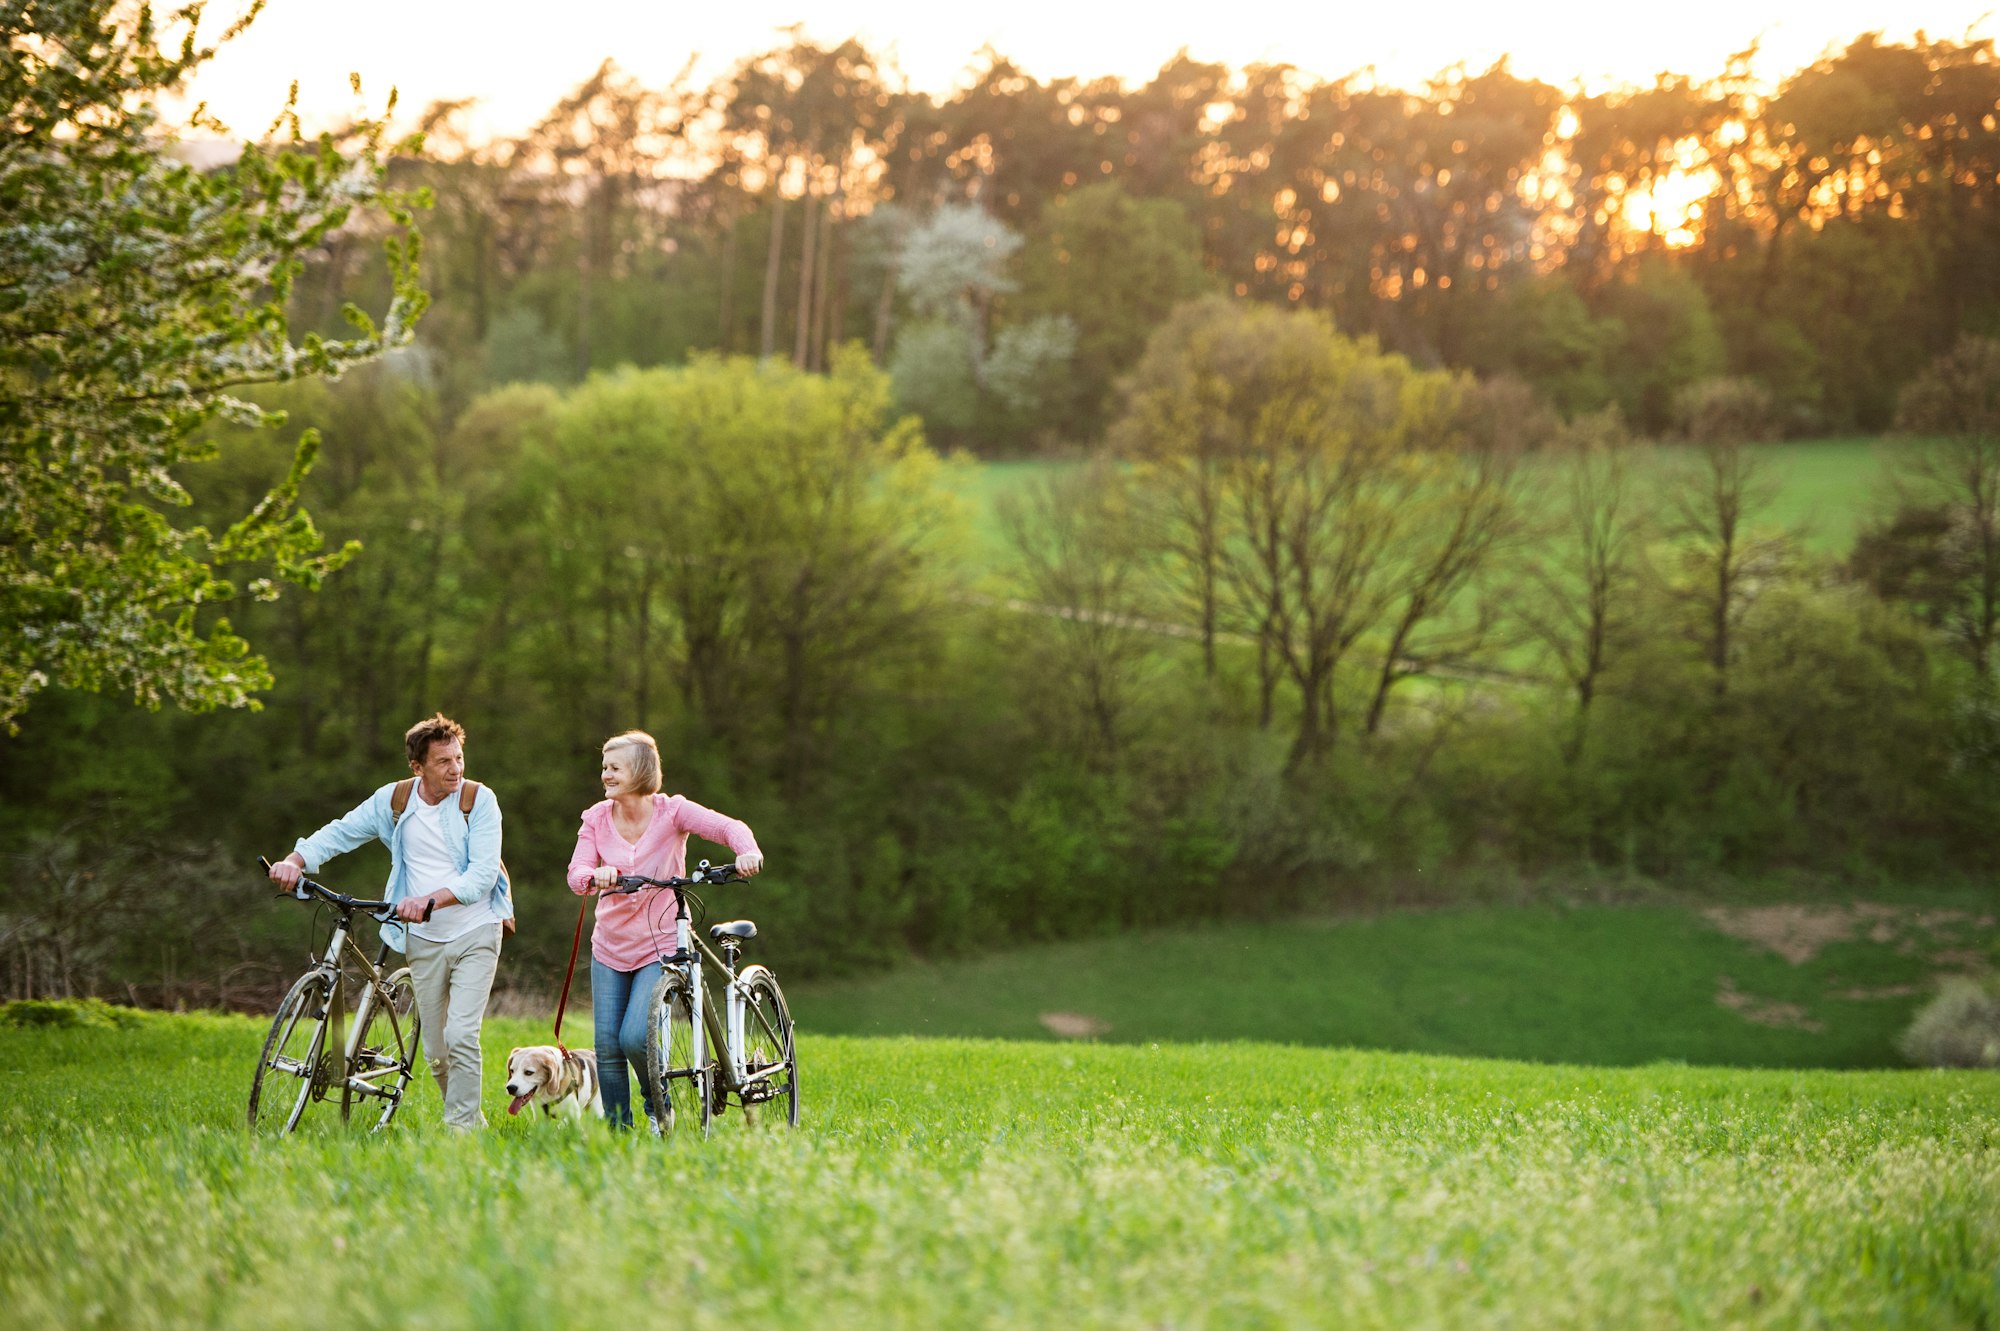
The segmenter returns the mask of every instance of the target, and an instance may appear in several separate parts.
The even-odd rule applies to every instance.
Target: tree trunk
[[[838,192],[822,212],[822,231],[814,303],[815,312],[813,338],[808,359],[808,368],[825,372],[829,363],[829,338],[839,336],[832,313],[838,297],[838,267],[841,257],[836,247],[836,212],[840,197]]]
[[[591,212],[590,203],[587,198],[585,206],[579,210],[578,283],[576,346],[576,369],[579,382],[587,378],[590,369],[591,292],[593,273],[590,253],[592,242],[590,220]]]
[[[776,345],[777,291],[781,267],[784,224],[784,200],[781,192],[774,182],[772,194],[770,233],[763,290],[760,335],[760,357],[767,359],[774,355]]]
[[[873,343],[873,357],[878,366],[886,363],[891,332],[894,298],[897,281],[897,266],[892,262],[884,268],[881,290],[878,295],[875,316]]]
[[[813,318],[812,298],[815,286],[818,231],[818,199],[809,177],[804,202],[802,229],[802,256],[799,275],[794,336],[793,364],[798,368],[808,370]]]
[[[720,266],[721,276],[718,345],[725,355],[733,350],[733,335],[736,253],[740,219],[733,216],[725,233]]]

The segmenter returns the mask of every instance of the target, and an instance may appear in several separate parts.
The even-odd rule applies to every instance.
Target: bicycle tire
[[[646,1099],[660,1110],[656,1117],[661,1135],[694,1126],[702,1136],[708,1135],[712,1114],[711,1096],[716,1070],[712,1054],[706,1051],[698,1067],[693,1060],[693,1009],[689,978],[683,971],[666,969],[654,986],[648,1009],[649,1024],[645,1076]]]
[[[281,1135],[294,1131],[316,1088],[323,1083],[327,1024],[333,993],[333,980],[323,972],[313,971],[297,980],[278,1008],[258,1059],[246,1111],[246,1126],[253,1132]]]
[[[342,1081],[341,1114],[343,1122],[350,1121],[356,1106],[367,1099],[381,1099],[383,1108],[370,1130],[375,1132],[387,1127],[399,1108],[413,1077],[419,1053],[421,1015],[417,1007],[411,970],[405,966],[388,976],[370,1000],[366,1024],[359,1038],[354,1059],[349,1062]],[[375,1089],[369,1092],[357,1091],[354,1083],[358,1077]],[[385,1003],[382,990],[391,995]]]
[[[747,1006],[744,1015],[744,1073],[749,1077],[771,1068],[783,1068],[766,1079],[746,1087],[739,1098],[747,1115],[755,1107],[771,1105],[783,1107],[788,1127],[798,1125],[799,1103],[794,1022],[775,976],[767,967],[752,965],[740,977]]]

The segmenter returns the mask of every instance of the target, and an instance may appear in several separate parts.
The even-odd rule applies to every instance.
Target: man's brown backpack
[[[391,803],[392,827],[399,821],[407,806],[416,782],[414,777],[399,781],[393,790]],[[463,780],[460,787],[459,809],[468,824],[476,799],[480,784],[469,780]],[[503,936],[510,937],[516,933],[516,921],[512,916],[502,920]],[[511,877],[502,858],[500,869],[502,877],[511,886]]]

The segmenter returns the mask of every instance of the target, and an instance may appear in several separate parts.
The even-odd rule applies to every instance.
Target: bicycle
[[[667,957],[651,997],[645,1078],[650,1102],[659,1108],[661,1133],[691,1119],[706,1137],[714,1115],[725,1111],[732,1100],[751,1121],[756,1107],[781,1102],[788,1126],[797,1126],[799,1111],[794,1024],[773,971],[759,963],[736,970],[743,944],[757,935],[755,923],[744,918],[710,926],[707,936],[721,954],[693,934],[689,901],[705,913],[705,903],[685,889],[737,880],[733,864],[712,867],[704,859],[690,877],[660,879],[622,874],[612,892],[631,893],[648,887],[673,891],[677,908],[675,952]],[[722,1017],[718,1016],[704,962],[722,975]]]
[[[334,907],[339,915],[323,955],[291,988],[275,1015],[253,1078],[246,1114],[249,1129],[281,1136],[294,1130],[310,1102],[327,1098],[338,1081],[342,1121],[347,1123],[364,1100],[381,1101],[380,1114],[370,1131],[386,1128],[401,1104],[416,1067],[421,1026],[409,967],[383,973],[391,947],[384,941],[372,963],[352,940],[355,914],[367,914],[382,924],[392,918],[392,903],[355,899],[301,876],[294,890],[279,893],[300,900],[318,899]],[[351,1027],[343,1035],[346,977],[342,965],[343,949],[360,963],[361,991]],[[271,865],[260,857],[259,864],[268,876]]]

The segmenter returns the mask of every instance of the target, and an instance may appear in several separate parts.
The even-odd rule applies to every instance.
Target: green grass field
[[[1797,532],[1810,552],[1830,558],[1844,557],[1862,525],[1876,514],[1890,494],[1891,461],[1899,445],[1869,436],[1795,441],[1757,446],[1756,455],[1766,463],[1774,489],[1762,526]],[[1036,478],[1060,472],[1076,464],[1069,461],[1013,461],[975,464],[962,473],[958,493],[972,505],[978,549],[989,560],[1004,561],[1008,555],[1005,537],[994,515],[1000,496],[1025,490]],[[1649,449],[1639,454],[1662,481],[1692,460],[1688,448],[1670,445]]]
[[[1113,1043],[1236,1039],[1607,1065],[1674,1059],[1692,1063],[1771,1067],[1902,1067],[1893,1041],[1934,987],[1935,974],[1981,956],[1993,933],[1992,901],[1942,899],[1924,904],[1766,907],[1763,915],[1723,906],[1719,918],[1680,905],[1482,908],[1264,924],[1236,923],[1198,932],[1119,936],[1032,948],[790,989],[793,1005],[815,1031],[1050,1040],[1076,1030]],[[1825,940],[1797,962],[1741,933],[1760,921],[1771,934],[1790,922],[1801,937]]]
[[[2000,1127],[1991,1077],[1968,1073],[1761,1072],[1662,1066],[1611,1070],[1253,1044],[1128,1046],[808,1037],[802,1046],[805,1117],[796,1132],[724,1117],[711,1140],[656,1141],[505,1118],[473,1140],[447,1135],[428,1086],[384,1137],[349,1136],[322,1105],[296,1139],[252,1143],[236,1124],[260,1026],[245,1018],[157,1017],[136,1030],[0,1031],[0,1299],[9,1328],[178,1327],[746,1327],[1375,1327],[1990,1326],[2000,1319]],[[541,1023],[493,1022],[487,1027],[488,1101],[509,1043],[543,1038]]]

